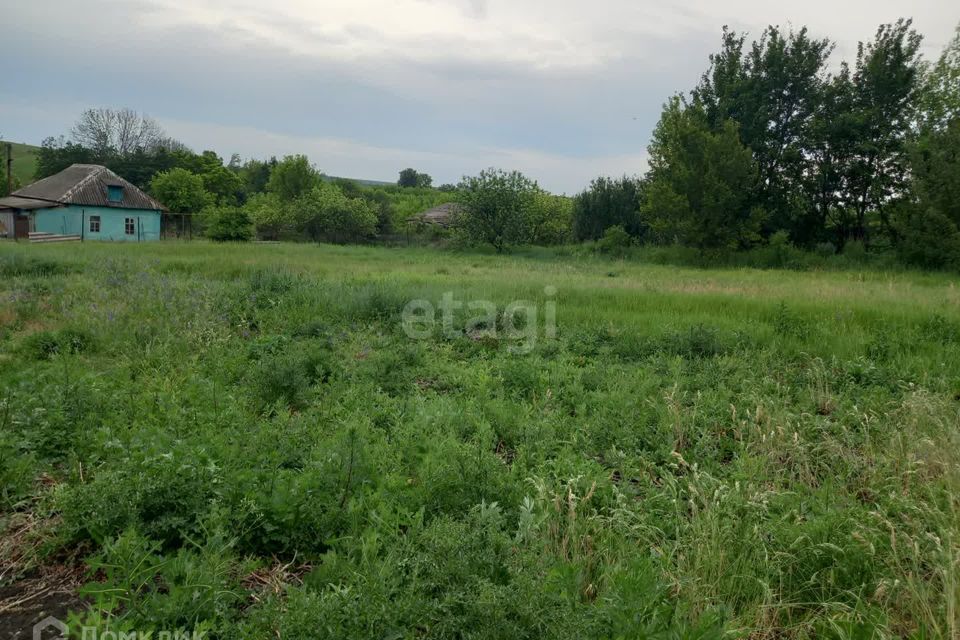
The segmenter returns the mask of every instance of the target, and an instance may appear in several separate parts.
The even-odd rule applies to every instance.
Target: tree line
[[[489,244],[499,252],[516,245],[596,241],[598,247],[641,245],[680,245],[703,253],[739,251],[767,245],[792,246],[825,254],[855,251],[893,252],[910,264],[933,268],[960,267],[960,27],[937,61],[929,64],[920,57],[921,38],[908,19],[880,26],[871,41],[860,43],[854,60],[830,67],[835,44],[808,31],[768,27],[755,39],[726,28],[699,82],[688,92],[669,97],[651,137],[648,169],[642,177],[599,177],[572,198],[550,194],[522,173],[492,168],[435,189],[430,175],[409,167],[400,171],[396,186],[366,185],[325,176],[302,155],[243,161],[236,154],[226,162],[211,150],[197,154],[165,134],[156,122],[129,110],[96,109],[83,113],[69,138],[46,139],[38,155],[38,179],[79,161],[104,164],[146,190],[175,212],[194,214],[210,237],[223,240],[298,238],[343,242],[367,241],[393,234],[414,214],[445,202],[457,202],[451,234],[465,242]]]
[[[574,233],[578,239],[598,239],[611,227],[621,228],[638,243],[680,244],[704,251],[747,249],[775,240],[822,251],[842,252],[850,242],[874,251],[896,250],[905,261],[927,267],[960,266],[960,28],[935,65],[924,64],[919,55],[921,38],[908,19],[880,26],[873,40],[859,45],[855,60],[831,72],[827,63],[835,45],[830,40],[813,37],[806,28],[790,32],[771,26],[749,45],[745,35],[724,28],[721,43],[696,88],[668,99],[649,145],[649,170],[641,179],[598,179],[575,199]]]
[[[922,39],[907,19],[879,26],[872,41],[859,44],[855,60],[831,70],[829,61],[835,45],[828,39],[813,37],[807,28],[786,31],[771,25],[750,43],[745,35],[724,27],[719,48],[695,88],[667,99],[648,148],[649,169],[642,177],[598,178],[572,200],[568,234],[575,241],[597,241],[599,250],[634,245],[677,245],[708,253],[748,250],[759,246],[792,247],[829,255],[846,251],[896,252],[906,263],[933,268],[960,266],[960,28],[934,65],[923,62],[919,53]],[[527,213],[535,187],[518,174],[492,171],[461,182],[462,229],[470,239],[497,247],[531,241],[530,229],[541,219]],[[556,223],[562,225],[563,213],[554,213]]]
[[[236,153],[227,162],[213,151],[193,152],[189,147],[167,135],[159,124],[148,116],[126,109],[97,108],[84,111],[68,136],[45,138],[38,153],[35,180],[50,176],[76,163],[104,165],[151,194],[173,213],[192,216],[194,230],[216,240],[247,240],[257,236],[264,239],[303,238],[341,242],[367,241],[396,232],[398,224],[413,214],[451,199],[450,188],[433,189],[430,175],[411,169],[401,170],[397,185],[363,186],[354,181],[326,176],[310,163],[305,155],[242,160]]]

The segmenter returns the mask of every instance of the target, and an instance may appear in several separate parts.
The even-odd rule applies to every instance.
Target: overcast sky
[[[809,26],[814,35],[837,41],[836,61],[853,58],[857,41],[870,39],[879,23],[910,15],[925,38],[925,57],[934,59],[948,40],[960,16],[956,0],[803,0],[701,0],[673,3],[649,0],[151,0],[110,2],[106,0],[2,0],[4,52],[0,59],[0,137],[37,144],[48,135],[67,134],[79,111],[92,106],[130,107],[153,116],[174,136],[196,150],[213,149],[226,158],[236,151],[245,157],[306,153],[318,168],[331,175],[390,180],[406,165],[433,174],[435,183],[452,182],[488,166],[520,169],[554,192],[576,192],[598,174],[636,174],[646,170],[646,146],[663,102],[672,92],[689,90],[706,67],[708,54],[717,48],[723,24],[758,34],[766,24]]]

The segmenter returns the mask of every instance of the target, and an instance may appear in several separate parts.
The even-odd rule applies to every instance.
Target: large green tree
[[[86,164],[93,163],[99,160],[93,152],[79,144],[66,140],[63,136],[57,137],[52,136],[44,139],[38,152],[34,178],[38,180],[60,172],[73,164]]]
[[[573,209],[573,203],[571,198],[565,196],[553,195],[541,189],[537,189],[530,205],[528,216],[528,240],[531,244],[547,246],[561,244],[570,240]]]
[[[376,233],[378,220],[377,209],[370,203],[362,198],[349,198],[339,186],[331,182],[321,181],[309,191],[303,194],[294,204],[302,229],[314,240],[324,239],[336,242],[356,241],[372,237]]]
[[[477,176],[464,177],[458,186],[457,201],[461,208],[456,224],[467,241],[478,243],[489,243],[499,253],[511,245],[521,244],[528,241],[530,236],[530,215],[538,190],[537,184],[518,171],[507,171],[492,168],[481,171]]]
[[[853,213],[852,237],[869,243],[870,214],[876,213],[882,232],[892,232],[887,204],[895,196],[907,188],[910,136],[917,114],[915,101],[920,83],[922,69],[919,60],[920,35],[912,29],[910,20],[900,20],[896,23],[880,25],[873,42],[859,45],[855,68],[852,77],[853,105],[850,113],[852,132],[855,144],[847,171],[846,205]]]
[[[215,201],[215,197],[205,189],[202,177],[182,168],[175,168],[168,171],[160,172],[151,180],[149,192],[172,212],[177,213],[198,213]]]
[[[428,174],[420,172],[412,168],[405,168],[399,172],[398,186],[407,188],[414,187],[426,188],[432,186],[432,177]]]
[[[704,250],[717,248],[732,249],[749,247],[759,240],[764,214],[755,204],[751,195],[757,181],[757,167],[748,148],[740,142],[736,123],[728,119],[717,132],[712,131],[706,115],[698,104],[686,104],[680,97],[674,97],[666,105],[649,147],[650,169],[644,216],[662,241],[675,241]]]
[[[640,210],[644,198],[642,181],[625,176],[617,179],[600,177],[593,180],[588,188],[573,198],[573,235],[580,240],[595,240],[600,238],[608,228],[616,226],[622,227],[631,237],[640,238],[644,236],[646,228],[641,219]]]
[[[953,119],[944,129],[929,128],[911,149],[912,191],[896,203],[897,250],[905,261],[924,267],[960,267],[960,117]]]
[[[300,226],[297,216],[297,208],[290,203],[284,201],[274,193],[256,193],[251,196],[244,205],[244,209],[255,228],[256,232],[264,239],[275,240],[279,239],[282,234],[292,232]]]
[[[811,37],[806,28],[786,32],[772,25],[745,51],[745,37],[724,28],[721,50],[710,57],[710,68],[692,94],[694,102],[702,106],[710,129],[719,133],[728,121],[736,121],[741,142],[750,149],[757,164],[758,176],[752,196],[754,204],[770,213],[766,226],[767,235],[784,228],[797,240],[805,243],[811,240],[810,221],[806,219],[812,209],[806,197],[808,191],[806,182],[810,174],[809,133],[820,102],[825,76],[825,64],[833,48],[830,40]]]
[[[268,191],[276,194],[285,201],[292,201],[311,190],[320,181],[320,174],[310,163],[305,155],[294,155],[285,157],[273,167],[267,186]]]
[[[960,118],[960,24],[958,24],[953,38],[948,44],[935,64],[927,70],[922,83],[919,100],[922,126],[927,129],[945,129],[956,119]]]

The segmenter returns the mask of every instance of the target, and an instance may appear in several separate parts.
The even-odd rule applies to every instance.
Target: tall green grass
[[[960,630],[960,290],[949,275],[865,270],[798,271],[687,268],[555,253],[507,256],[429,250],[287,245],[238,246],[170,243],[130,246],[87,243],[67,246],[0,245],[0,499],[5,523],[29,516],[42,523],[43,554],[4,575],[15,583],[36,564],[54,562],[67,550],[83,550],[90,568],[87,609],[76,620],[119,631],[201,629],[213,637],[531,637],[956,637]],[[399,327],[400,312],[411,298],[439,301],[446,291],[460,300],[490,299],[501,310],[513,300],[557,301],[557,338],[540,336],[531,354],[514,355],[502,333],[468,331],[411,341]]]

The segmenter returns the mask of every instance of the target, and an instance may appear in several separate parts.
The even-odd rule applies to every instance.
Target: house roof
[[[445,203],[411,216],[410,220],[419,222],[437,224],[441,226],[448,226],[453,222],[453,218],[459,210],[461,206],[456,203]]]
[[[58,206],[58,203],[51,203],[50,201],[12,196],[0,198],[0,209],[11,209],[30,210],[42,208],[47,208],[53,206]]]
[[[104,166],[89,164],[74,164],[58,173],[38,181],[13,193],[14,197],[51,203],[141,209],[166,210],[164,206],[131,183],[125,180]],[[108,186],[123,186],[122,200],[118,202],[108,200]],[[43,205],[17,208],[39,208]]]

